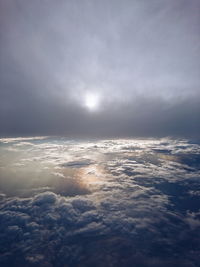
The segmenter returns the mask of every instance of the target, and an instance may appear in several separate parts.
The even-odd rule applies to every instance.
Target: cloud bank
[[[0,247],[1,253],[0,260],[1,266],[102,266],[102,261],[105,266],[130,266],[134,265],[147,267],[188,266],[195,267],[199,266],[200,192],[199,180],[200,174],[200,145],[186,140],[162,139],[143,139],[87,141],[70,141],[64,138],[47,138],[10,138],[0,140],[0,181],[1,185],[0,204]]]

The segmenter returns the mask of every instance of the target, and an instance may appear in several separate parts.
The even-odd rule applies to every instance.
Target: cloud
[[[50,205],[55,203],[56,199],[56,195],[54,193],[50,192],[44,192],[46,193],[42,193],[36,196],[33,201],[33,205],[39,205],[39,206],[44,204],[45,206],[45,204]]]
[[[55,138],[40,140],[30,140],[31,148],[22,140],[8,142],[0,148],[0,154],[6,156],[7,167],[13,164],[13,155],[9,148],[16,147],[16,157],[20,157],[23,162],[27,162],[22,166],[14,166],[10,174],[7,170],[7,190],[2,185],[0,203],[0,243],[1,253],[0,262],[2,266],[62,266],[66,264],[74,266],[99,266],[104,262],[105,266],[130,266],[134,263],[140,266],[190,266],[197,267],[199,262],[199,204],[200,197],[198,193],[199,185],[198,179],[200,174],[198,164],[191,162],[191,155],[195,155],[197,160],[199,153],[199,145],[185,140],[177,140],[168,138],[160,139],[154,139],[102,140],[90,142],[78,142]],[[36,166],[27,173],[33,158],[37,157]],[[19,176],[12,180],[14,170]],[[1,170],[0,180],[2,184],[4,177]],[[24,172],[23,184],[20,181],[20,176]],[[8,191],[10,185],[12,189],[12,196]],[[19,190],[25,191],[26,195],[21,194]],[[87,161],[82,157],[87,154]],[[35,178],[33,170],[38,174]],[[63,176],[55,175],[55,171]],[[28,156],[29,161],[23,161]]]
[[[73,168],[74,167],[76,168],[90,165],[91,164],[92,164],[91,160],[87,159],[79,161],[77,161],[69,162],[61,164],[61,167],[69,167]]]
[[[88,1],[84,4],[80,1],[75,3],[60,0],[58,5],[53,1],[36,1],[32,3],[22,0],[18,5],[12,0],[8,1],[2,0],[1,5],[1,35],[2,41],[0,47],[1,52],[0,73],[0,128],[1,136],[65,135],[72,137],[98,137],[157,136],[198,136],[199,128],[199,59],[199,1],[191,0],[189,4],[185,1],[141,1],[103,1],[99,3]],[[91,113],[84,106],[85,95],[89,92],[100,94],[102,99],[99,112]]]

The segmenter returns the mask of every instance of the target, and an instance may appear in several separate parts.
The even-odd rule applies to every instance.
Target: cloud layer
[[[200,100],[199,59],[200,50],[199,29],[200,5],[198,0],[192,0],[188,2],[183,0],[171,1],[137,1],[95,1],[48,1],[2,0],[0,4],[1,13],[0,76],[0,136],[67,134],[69,136],[117,137],[138,136],[198,136],[199,128]],[[97,93],[100,97],[101,101],[99,110],[95,114],[86,109],[84,101],[87,92]]]
[[[200,145],[185,140],[163,139],[147,139],[84,141],[70,141],[63,138],[47,138],[23,138],[1,139],[0,156],[0,181],[1,185],[0,206],[0,245],[1,253],[0,260],[1,266],[103,266],[109,266],[130,266],[134,265],[148,267],[174,266],[197,267],[199,263],[200,194],[199,190],[200,164]]]

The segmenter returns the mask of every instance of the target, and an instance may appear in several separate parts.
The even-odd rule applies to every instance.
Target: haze
[[[183,0],[121,1],[65,1],[39,0],[33,1],[17,0],[0,0],[1,24],[0,30],[1,38],[0,51],[1,55],[0,68],[0,136],[55,135],[97,137],[166,136],[176,136],[197,137],[199,132],[200,96],[199,86],[200,82],[199,64],[200,46],[199,22],[200,4],[198,0],[187,1]],[[87,93],[100,95],[101,99],[97,112],[92,112],[84,102]]]

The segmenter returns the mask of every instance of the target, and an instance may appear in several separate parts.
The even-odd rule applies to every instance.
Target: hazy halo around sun
[[[99,108],[100,100],[99,95],[97,93],[89,92],[87,93],[86,94],[84,100],[84,104],[87,109],[91,111],[95,111]]]

